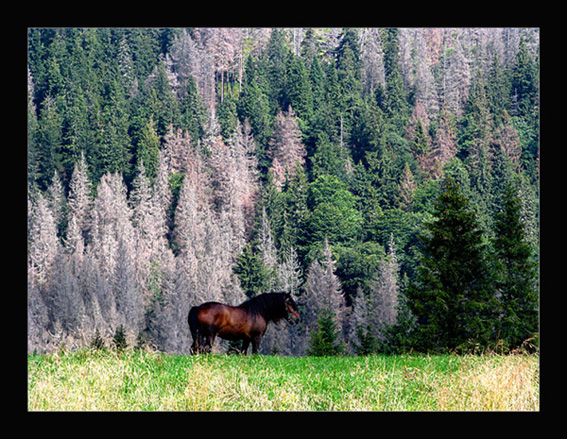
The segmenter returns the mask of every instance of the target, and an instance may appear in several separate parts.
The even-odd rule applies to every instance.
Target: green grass
[[[175,356],[151,352],[128,351],[124,353],[81,351],[69,354],[33,355],[28,356],[28,410],[343,410],[539,410],[539,360],[537,356],[398,356],[291,358],[272,356],[225,356],[221,355]]]

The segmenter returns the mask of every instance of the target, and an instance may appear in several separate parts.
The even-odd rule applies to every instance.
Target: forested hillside
[[[186,316],[191,305],[213,300],[235,305],[262,292],[291,291],[301,304],[302,323],[293,327],[270,327],[261,351],[293,356],[319,352],[356,354],[484,348],[515,349],[538,333],[539,187],[539,29],[408,29],[262,28],[98,29],[28,29],[28,351],[87,346],[97,332],[108,341],[122,324],[131,343],[149,343],[165,352],[188,353],[191,340]]]

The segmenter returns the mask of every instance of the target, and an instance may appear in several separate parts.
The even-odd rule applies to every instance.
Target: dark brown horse
[[[291,324],[297,323],[300,318],[297,305],[291,297],[291,293],[270,293],[259,295],[235,307],[215,302],[209,302],[191,308],[188,316],[188,320],[193,340],[193,344],[191,348],[191,353],[210,353],[216,336],[228,340],[243,340],[242,353],[246,354],[250,341],[252,345],[252,353],[256,354],[263,336],[270,321],[276,322],[285,318]]]

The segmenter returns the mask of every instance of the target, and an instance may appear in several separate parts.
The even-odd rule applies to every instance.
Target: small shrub
[[[315,356],[333,356],[343,354],[343,347],[338,342],[339,333],[336,328],[336,325],[333,319],[334,315],[333,313],[327,310],[323,310],[318,318],[317,327],[312,333],[310,343],[310,347],[307,351],[308,355]]]
[[[374,335],[371,330],[370,325],[366,325],[365,329],[363,325],[358,325],[356,332],[357,338],[360,344],[354,342],[354,348],[356,355],[362,356],[369,355],[377,353],[378,349],[378,339]]]
[[[104,341],[102,338],[98,329],[96,329],[95,335],[94,335],[89,344],[90,349],[96,350],[100,350],[104,349],[105,345]]]
[[[147,345],[147,341],[146,336],[142,333],[144,332],[140,331],[137,336],[136,340],[136,344],[134,349],[137,351],[143,350],[145,349]]]
[[[123,324],[121,324],[117,329],[113,337],[113,342],[115,346],[117,351],[120,352],[124,351],[128,346],[126,338],[125,330]]]

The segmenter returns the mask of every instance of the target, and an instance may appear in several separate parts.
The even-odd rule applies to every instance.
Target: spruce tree
[[[236,258],[236,263],[233,268],[233,273],[237,275],[240,281],[241,288],[248,298],[252,298],[267,291],[269,287],[270,274],[264,265],[262,259],[254,253],[250,244],[247,244],[244,248],[242,253]]]
[[[424,245],[424,250],[416,281],[408,287],[409,306],[419,322],[415,335],[416,348],[427,351],[449,349],[454,349],[472,341],[484,347],[488,343],[493,323],[492,316],[494,301],[489,283],[490,278],[483,233],[479,227],[475,212],[470,210],[468,198],[462,193],[458,185],[450,176],[444,182],[444,187],[436,205],[433,221],[425,225],[428,234],[421,237]]]
[[[151,180],[155,179],[157,173],[159,150],[160,152],[160,143],[158,135],[157,135],[153,117],[151,116],[148,122],[143,126],[140,139],[138,146],[138,154],[137,158],[139,172],[140,163],[143,161],[147,177]]]
[[[334,320],[336,315],[327,309],[323,309],[321,312],[317,321],[317,328],[311,333],[310,347],[307,351],[307,354],[313,356],[331,356],[340,355],[343,351],[342,345],[338,342],[341,331],[337,331],[337,326]]]
[[[508,187],[504,195],[503,204],[503,210],[497,214],[496,231],[496,237],[493,241],[496,259],[495,281],[500,306],[499,337],[510,349],[520,346],[522,342],[531,337],[538,331],[538,294],[536,281],[537,271],[537,265],[533,257],[533,251],[526,239],[525,226],[521,220],[521,202],[512,187]]]
[[[123,352],[128,346],[125,329],[123,324],[122,324],[117,328],[112,340],[116,348],[117,352]]]

